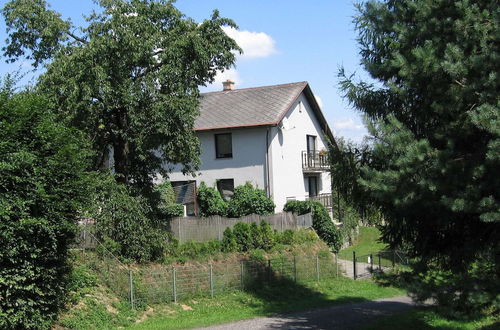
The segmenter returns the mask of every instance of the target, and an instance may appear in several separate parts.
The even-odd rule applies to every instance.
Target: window
[[[307,152],[310,153],[314,153],[316,150],[316,136],[311,135],[307,135]]]
[[[216,158],[231,158],[232,156],[232,138],[231,133],[226,133],[222,134],[215,134],[215,140]]]
[[[216,181],[217,187],[218,190],[222,197],[225,201],[229,201],[232,197],[234,193],[234,179],[220,179]]]
[[[318,177],[314,176],[309,176],[308,179],[309,197],[314,197],[318,195]]]

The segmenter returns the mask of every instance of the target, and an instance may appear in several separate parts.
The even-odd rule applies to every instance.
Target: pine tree
[[[419,270],[427,271],[434,269],[447,274],[452,294],[440,299],[465,302],[480,290],[487,296],[475,307],[480,307],[494,300],[499,293],[498,286],[490,288],[488,283],[497,283],[500,276],[500,119],[499,76],[500,14],[497,1],[439,0],[391,0],[386,2],[370,1],[358,6],[359,14],[355,19],[363,66],[378,83],[356,82],[341,70],[341,88],[352,105],[366,116],[370,122],[373,164],[364,169],[360,181],[383,211],[388,223],[383,229],[383,239],[393,247],[405,247],[410,254],[420,259]],[[475,290],[463,284],[475,278]],[[479,262],[484,272],[480,277],[476,269]],[[463,303],[463,309],[471,306]]]

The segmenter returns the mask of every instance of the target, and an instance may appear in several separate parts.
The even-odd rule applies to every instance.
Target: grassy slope
[[[339,253],[339,258],[348,260],[352,260],[352,252],[355,251],[357,256],[365,255],[376,252],[381,251],[385,249],[387,245],[384,243],[378,241],[380,236],[380,232],[377,228],[373,227],[360,227],[359,229],[360,231],[357,239],[352,246],[342,250]]]
[[[471,329],[500,329],[500,318],[488,317],[472,320],[454,320],[448,319],[438,314],[431,309],[427,308],[421,308],[402,313],[392,316],[384,318],[377,322],[366,328],[366,330],[376,330],[380,329],[395,330],[403,329],[407,330],[444,329],[462,329],[466,330]]]
[[[134,325],[130,329],[176,329],[205,326],[272,314],[302,310],[338,304],[363,301],[405,294],[400,290],[389,287],[381,287],[370,281],[355,281],[344,278],[326,279],[319,282],[312,282],[305,285],[290,283],[286,283],[280,286],[271,286],[258,289],[254,292],[235,292],[218,296],[214,299],[203,298],[189,301],[182,304],[166,304],[167,311],[162,310],[162,306],[158,306],[158,314],[139,324]]]

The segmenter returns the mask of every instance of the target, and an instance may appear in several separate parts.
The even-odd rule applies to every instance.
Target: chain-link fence
[[[282,280],[289,280],[297,282],[306,282],[339,276],[339,268],[333,255],[302,256],[285,256],[262,261],[246,260],[236,262],[178,266],[157,266],[130,270],[131,278],[129,292],[129,298],[132,305],[167,302],[185,300],[190,298],[204,296],[211,297],[224,292],[235,290],[245,290],[266,283]]]
[[[399,251],[391,250],[393,251],[379,251],[379,252],[361,255],[357,255],[353,250],[352,264],[353,272],[353,278],[357,279],[371,276],[374,272],[378,272],[393,268],[397,265],[408,265],[408,260],[406,256],[403,252]]]

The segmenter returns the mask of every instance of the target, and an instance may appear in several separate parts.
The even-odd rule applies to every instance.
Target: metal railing
[[[306,200],[308,201],[312,201],[321,203],[325,208],[332,208],[333,204],[332,194],[331,193],[327,193],[325,194],[320,194],[316,196],[306,196]]]
[[[328,154],[321,151],[314,151],[310,152],[306,151],[302,151],[302,167],[304,171],[324,171],[328,170],[330,166],[329,163]]]

